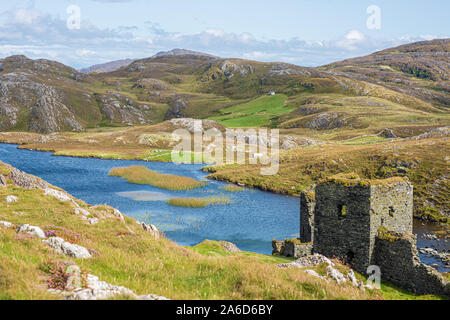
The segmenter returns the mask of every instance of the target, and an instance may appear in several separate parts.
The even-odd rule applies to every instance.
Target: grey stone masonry
[[[313,227],[314,223],[314,212],[316,204],[315,197],[315,185],[314,185],[302,192],[300,196],[300,238],[301,242],[306,243],[312,242],[314,229]]]
[[[384,180],[377,183],[371,183],[359,180],[333,180],[317,185],[315,192],[316,204],[314,216],[314,253],[319,253],[329,257],[334,257],[342,259],[363,274],[372,263],[372,258],[375,242],[375,238],[380,227],[384,226],[392,231],[412,233],[413,187],[409,182],[399,179]]]
[[[387,280],[403,288],[419,294],[433,294],[450,296],[450,284],[441,274],[431,267],[420,262],[416,246],[416,236],[385,231],[380,233],[376,238],[374,257],[374,264],[380,267],[382,278]]]

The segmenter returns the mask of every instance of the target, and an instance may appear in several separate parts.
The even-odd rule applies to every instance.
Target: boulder
[[[5,198],[5,199],[7,203],[13,203],[18,201],[19,199],[19,198],[15,196],[10,195]]]
[[[25,233],[33,235],[43,239],[46,238],[44,231],[40,228],[36,226],[31,226],[27,224],[23,224],[25,225],[19,226],[18,231],[18,233]]]
[[[113,298],[118,295],[125,296],[138,300],[168,300],[167,298],[155,295],[144,295],[140,296],[135,294],[132,290],[122,286],[116,286],[100,280],[98,277],[90,274],[87,275],[86,286],[82,288],[81,277],[81,272],[78,266],[73,266],[66,285],[66,291],[54,290],[48,290],[55,293],[64,295],[66,300],[105,300]]]
[[[59,200],[63,202],[68,202],[72,200],[69,196],[65,193],[64,192],[49,188],[46,188],[44,191],[45,195],[49,195],[54,197]]]
[[[225,241],[221,241],[219,242],[225,250],[226,252],[233,253],[241,252],[241,250],[233,243]]]
[[[58,253],[67,255],[74,258],[81,258],[85,259],[90,258],[92,257],[88,250],[88,249],[85,248],[81,246],[67,242],[63,239],[58,237],[52,237],[46,240],[42,241],[45,242],[52,248],[58,252]]]
[[[6,228],[12,228],[15,226],[11,223],[6,221],[0,221],[0,226],[2,226]]]

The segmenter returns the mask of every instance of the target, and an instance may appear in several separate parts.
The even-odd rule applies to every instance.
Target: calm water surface
[[[209,181],[206,187],[188,191],[168,191],[149,186],[131,184],[119,177],[108,177],[111,168],[121,166],[142,165],[161,173],[181,175],[203,180],[207,174],[201,171],[202,165],[191,165],[136,161],[88,159],[54,156],[50,153],[16,149],[16,145],[0,144],[0,159],[23,171],[37,176],[62,189],[92,205],[101,204],[111,205],[130,217],[156,225],[159,229],[166,232],[167,237],[182,245],[195,245],[206,239],[231,241],[243,250],[271,254],[271,240],[275,238],[283,239],[298,236],[299,230],[299,199],[250,189],[243,192],[229,192],[219,189],[227,184],[216,181]],[[204,197],[224,195],[230,198],[233,203],[223,206],[212,206],[205,208],[181,208],[168,205],[165,200],[172,197]],[[148,200],[146,201],[137,201],[133,199]]]

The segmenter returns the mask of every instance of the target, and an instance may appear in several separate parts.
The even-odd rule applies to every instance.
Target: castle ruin
[[[300,238],[273,242],[274,253],[297,258],[317,253],[322,254],[330,258],[338,258],[360,273],[365,274],[369,266],[375,265],[380,267],[382,278],[410,291],[421,294],[431,294],[450,295],[450,284],[441,274],[434,269],[421,263],[416,249],[416,237],[413,233],[413,187],[408,180],[398,177],[381,180],[364,180],[353,174],[339,175],[321,181],[317,186],[313,186],[302,193],[300,199]]]

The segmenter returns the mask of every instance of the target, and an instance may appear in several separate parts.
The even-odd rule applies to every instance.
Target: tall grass
[[[162,189],[178,191],[179,190],[189,190],[205,186],[206,183],[197,181],[193,178],[175,175],[166,174],[162,174],[142,166],[132,166],[128,167],[113,168],[109,173],[109,176],[114,176],[121,177],[127,180],[127,182],[137,184],[148,184]]]
[[[213,205],[225,205],[231,203],[230,199],[226,197],[209,197],[207,198],[173,198],[167,201],[167,203],[171,205],[180,207],[199,208],[205,207]]]

